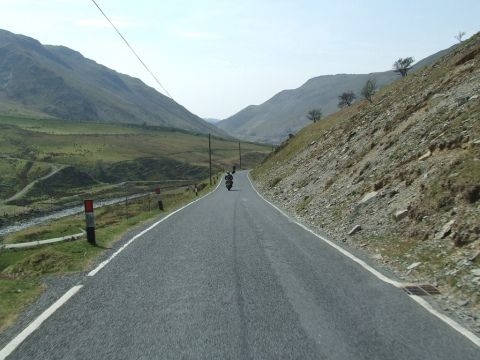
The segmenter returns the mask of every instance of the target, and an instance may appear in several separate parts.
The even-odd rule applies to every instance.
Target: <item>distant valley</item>
[[[209,123],[214,124],[216,124],[221,121],[221,119],[213,118],[205,118],[203,119]]]
[[[375,79],[379,88],[391,83],[400,77],[392,71],[386,71],[368,74],[343,74],[319,76],[309,80],[299,88],[281,91],[265,102],[259,105],[251,105],[217,124],[217,126],[235,137],[247,140],[271,143],[279,143],[286,139],[289,133],[295,133],[311,122],[305,117],[308,111],[315,108],[321,108],[324,116],[337,111],[338,95],[345,91],[353,90],[359,98],[361,89],[369,78]],[[415,71],[433,63],[452,49],[450,48],[436,53],[416,63],[411,70]]]

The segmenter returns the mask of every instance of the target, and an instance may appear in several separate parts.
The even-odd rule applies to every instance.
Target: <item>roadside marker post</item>
[[[156,195],[157,193],[157,198],[158,208],[159,210],[164,211],[164,207],[163,202],[161,198],[161,191],[160,187],[157,187],[155,190]]]
[[[95,245],[96,245],[95,233],[95,224],[94,215],[93,200],[84,200],[85,213],[86,223],[86,228],[87,240],[90,244]]]

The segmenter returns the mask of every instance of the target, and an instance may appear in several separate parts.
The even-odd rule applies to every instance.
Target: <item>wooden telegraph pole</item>
[[[209,171],[210,181],[210,185],[212,185],[212,171],[211,154],[211,135],[210,133],[208,138],[209,140]]]
[[[242,164],[241,149],[241,142],[238,143],[239,157],[239,167],[241,171],[242,168]]]

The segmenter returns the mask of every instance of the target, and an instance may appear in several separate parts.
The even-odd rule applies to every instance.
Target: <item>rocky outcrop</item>
[[[475,35],[431,66],[396,82],[376,93],[372,103],[364,101],[331,115],[301,131],[252,173],[261,190],[276,203],[291,211],[310,226],[329,232],[332,238],[381,256],[380,262],[389,267],[407,281],[424,281],[438,286],[446,300],[451,299],[468,299],[467,311],[478,314],[480,310],[480,278],[475,270],[480,265],[480,257],[475,255],[480,248],[480,36]],[[359,223],[362,230],[351,236],[347,235]],[[480,331],[480,322],[472,328]],[[302,203],[308,197],[308,204]]]

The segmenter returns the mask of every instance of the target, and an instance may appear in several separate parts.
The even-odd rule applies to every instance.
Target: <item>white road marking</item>
[[[279,208],[275,205],[266,199],[257,191],[250,178],[250,174],[248,172],[247,177],[252,187],[259,197],[274,208],[283,215],[303,229],[309,232],[346,256],[358,264],[384,282],[399,288],[405,285],[397,281],[393,280],[382,274],[360,259],[343,248],[315,232],[299,222],[293,219]],[[467,338],[480,348],[480,338],[470,331],[462,326],[452,319],[445,315],[438,312],[425,300],[418,296],[406,294],[411,298],[431,313]]]
[[[134,241],[170,217],[186,208],[187,207],[202,199],[216,191],[222,182],[221,179],[216,187],[211,191],[203,196],[195,200],[172,212],[155,223],[149,227],[133,237],[116,251],[106,260],[102,262],[94,269],[87,274],[87,276],[93,276],[104,267],[129,245]]]
[[[4,348],[0,350],[0,360],[4,360],[8,356],[32,333],[49,317],[83,287],[83,285],[78,285],[73,287],[32,322],[19,334],[7,344]],[[93,276],[106,265],[125,248],[136,239],[173,215],[216,191],[222,182],[221,179],[216,187],[211,191],[203,196],[191,202],[169,214],[148,228],[139,233],[122,246],[106,260],[102,262],[93,270],[88,273],[87,276]]]
[[[0,360],[4,360],[8,356],[32,333],[39,328],[41,324],[74,295],[84,286],[82,285],[78,285],[73,287],[69,290],[60,298],[32,322],[20,333],[13,339],[2,349],[0,351]]]
[[[457,331],[466,337],[476,345],[480,348],[480,338],[470,331],[466,329],[459,324],[455,321],[447,316],[437,311],[425,300],[419,296],[413,295],[409,295],[412,299],[422,306],[428,311],[449,325]]]

